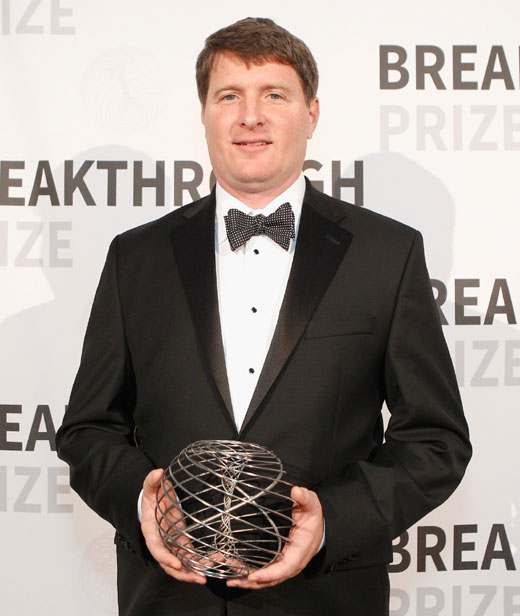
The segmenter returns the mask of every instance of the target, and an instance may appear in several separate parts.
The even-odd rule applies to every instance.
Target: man
[[[127,615],[205,614],[306,614],[381,616],[388,613],[388,575],[392,539],[444,500],[459,483],[471,452],[455,378],[434,305],[418,232],[380,215],[330,198],[315,190],[301,175],[306,148],[318,121],[317,68],[305,44],[269,19],[245,19],[209,36],[197,62],[197,81],[208,148],[217,183],[214,193],[151,223],[122,234],[112,242],[89,321],[81,364],[58,440],[59,455],[71,464],[71,484],[92,508],[116,527],[120,613]],[[279,561],[244,578],[225,583],[187,571],[161,543],[154,521],[155,494],[165,465],[185,446],[198,439],[238,439],[266,445],[282,459],[293,480],[295,530]],[[392,415],[383,441],[382,403],[386,401]],[[136,508],[137,500],[143,521],[139,525]],[[250,219],[260,209],[263,217]]]

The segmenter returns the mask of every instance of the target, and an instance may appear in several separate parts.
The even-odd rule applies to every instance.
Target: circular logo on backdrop
[[[138,48],[125,47],[111,50],[96,58],[87,69],[83,81],[83,90],[85,103],[100,123],[118,131],[127,132],[141,129],[152,123],[163,111],[166,99],[165,78],[160,68],[158,59],[151,52]]]
[[[99,613],[114,616],[118,612],[116,586],[117,580],[114,543],[112,531],[99,536],[87,546],[81,563],[80,582],[87,598],[91,605],[97,609]]]

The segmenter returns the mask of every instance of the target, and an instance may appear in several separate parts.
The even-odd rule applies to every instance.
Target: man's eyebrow
[[[214,96],[218,96],[220,94],[224,92],[231,91],[237,91],[241,89],[237,86],[230,84],[221,87],[213,93]]]
[[[292,92],[292,88],[286,85],[287,84],[278,83],[274,83],[272,84],[267,85],[262,89],[267,90],[281,90],[285,92]]]

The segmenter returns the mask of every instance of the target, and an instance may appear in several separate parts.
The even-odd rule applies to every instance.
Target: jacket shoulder
[[[170,231],[205,208],[214,205],[214,191],[211,194],[186,205],[179,207],[172,211],[158,218],[125,231],[118,235],[115,239],[120,246],[130,247],[157,241],[169,235]]]
[[[408,225],[392,218],[369,209],[363,206],[359,206],[327,195],[316,189],[307,180],[307,188],[305,199],[309,204],[321,213],[354,234],[369,235],[375,240],[382,236],[396,240],[408,238],[409,242],[421,232]]]

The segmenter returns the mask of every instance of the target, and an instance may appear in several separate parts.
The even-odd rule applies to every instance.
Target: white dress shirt
[[[217,282],[220,318],[227,373],[235,423],[240,430],[265,360],[274,332],[293,260],[296,238],[291,243],[287,251],[266,235],[253,236],[242,246],[232,252],[227,238],[224,217],[232,207],[250,215],[262,214],[266,216],[272,213],[283,203],[290,202],[295,216],[295,233],[297,237],[305,188],[303,172],[287,190],[262,209],[253,210],[228,193],[218,183],[216,187],[216,222],[215,239]]]

